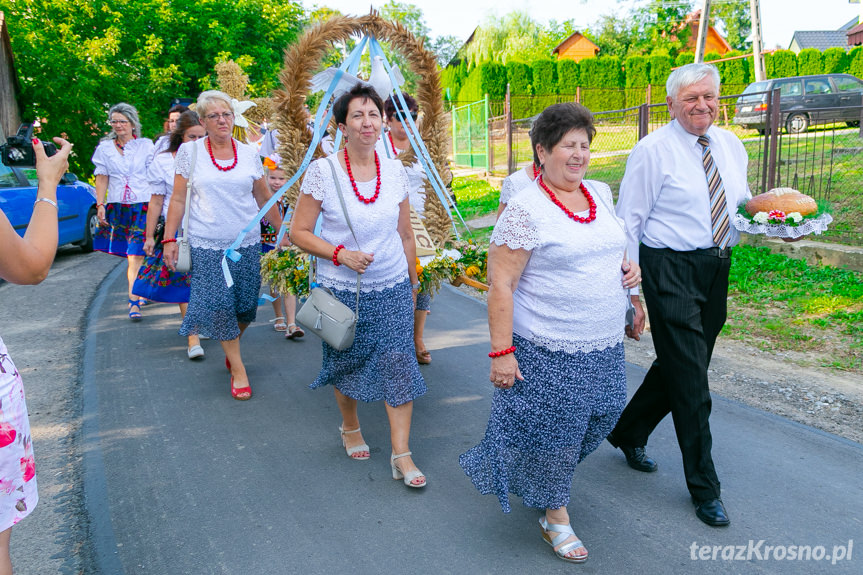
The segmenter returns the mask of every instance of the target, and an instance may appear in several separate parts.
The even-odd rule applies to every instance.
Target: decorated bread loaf
[[[817,205],[814,199],[791,188],[775,188],[754,197],[745,206],[746,212],[753,216],[760,212],[770,212],[774,210],[778,210],[787,214],[795,212],[799,213],[803,216],[812,215],[816,213],[818,209]]]

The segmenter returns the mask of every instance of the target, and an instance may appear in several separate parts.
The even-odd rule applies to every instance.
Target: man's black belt
[[[651,250],[662,251],[666,251],[675,253],[686,254],[702,255],[716,257],[722,259],[727,259],[731,257],[732,248],[730,247],[723,248],[715,247],[682,251],[673,250],[669,248],[653,248],[649,246],[642,246]]]

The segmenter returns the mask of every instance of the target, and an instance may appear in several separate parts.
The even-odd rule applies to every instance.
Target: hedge
[[[575,94],[580,84],[579,66],[577,62],[567,59],[557,61],[558,87],[559,94]]]
[[[643,56],[632,56],[625,59],[625,86],[628,88],[642,88],[647,86],[650,82],[648,59]]]
[[[675,67],[679,67],[687,64],[695,62],[695,57],[693,52],[680,52],[677,56],[675,60]]]
[[[506,69],[501,63],[486,61],[477,66],[472,70],[463,86],[459,92],[458,101],[463,102],[472,102],[482,99],[487,93],[492,100],[504,100],[506,90]]]
[[[793,51],[787,50],[778,50],[774,53],[765,55],[766,73],[767,78],[778,78],[789,77],[798,75],[797,56]]]
[[[557,82],[557,67],[556,62],[546,59],[534,61],[532,65],[533,71],[533,85],[532,83],[534,97],[531,102],[531,114],[538,114],[548,106],[556,102],[556,94],[558,93]]]
[[[513,118],[517,119],[529,116],[530,108],[530,99],[526,97],[531,95],[532,70],[530,66],[522,62],[511,60],[506,63],[506,73],[512,99],[512,110]]]
[[[664,103],[666,95],[665,86],[667,80],[672,70],[672,60],[666,52],[661,52],[657,54],[652,55],[648,58],[649,62],[650,83],[652,87],[651,96],[651,104]]]
[[[847,59],[848,63],[846,69],[847,73],[851,74],[859,78],[863,78],[863,47],[857,46],[848,53]]]
[[[815,75],[823,73],[822,54],[819,50],[812,48],[808,48],[800,51],[797,55],[797,75]]]
[[[843,48],[837,47],[833,47],[824,51],[822,55],[822,65],[823,73],[843,73],[849,70],[850,59],[848,58],[848,54]]]

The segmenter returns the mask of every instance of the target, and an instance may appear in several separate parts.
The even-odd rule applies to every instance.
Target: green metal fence
[[[452,109],[452,155],[455,166],[462,167],[489,169],[489,136],[488,131],[489,109],[489,99],[487,94],[484,99]]]

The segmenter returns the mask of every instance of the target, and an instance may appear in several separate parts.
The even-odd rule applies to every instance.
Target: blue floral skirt
[[[428,390],[418,367],[413,339],[413,301],[409,279],[391,288],[360,294],[359,314],[354,343],[345,351],[338,351],[323,341],[323,358],[321,372],[310,386],[312,389],[332,384],[345,396],[365,402],[384,400],[389,406],[396,407],[422,396]],[[332,290],[336,297],[352,309],[356,306],[356,291]]]
[[[107,225],[98,227],[94,240],[94,250],[100,251],[121,257],[146,255],[143,249],[145,239],[146,219],[148,208],[148,202],[131,204],[111,203],[106,205],[106,217]]]
[[[418,311],[429,311],[433,295],[427,294],[428,293],[418,292],[417,296],[415,309]]]
[[[163,253],[162,246],[157,244],[153,256],[148,256],[139,271],[132,292],[136,295],[153,301],[167,303],[188,303],[190,298],[190,274],[183,274],[171,271],[164,263],[162,257]]]
[[[227,287],[221,266],[223,250],[191,248],[191,277],[189,306],[179,332],[183,336],[196,335],[203,335],[216,340],[225,341],[236,339],[240,336],[239,323],[253,323],[256,317],[261,280],[260,275],[260,243],[237,249],[242,257],[237,263],[227,258],[228,266],[233,278],[234,284],[231,288]]]
[[[623,344],[597,351],[569,353],[549,350],[514,334],[515,353],[524,381],[517,381],[512,388],[495,390],[487,430],[481,443],[460,456],[459,463],[481,494],[496,494],[505,514],[511,511],[508,493],[520,496],[527,507],[556,509],[569,504],[571,485],[576,465],[597,448],[615,425],[625,405],[626,387]]]

